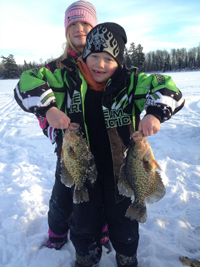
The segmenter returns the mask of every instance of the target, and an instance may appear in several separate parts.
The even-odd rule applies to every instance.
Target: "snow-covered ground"
[[[53,185],[56,159],[54,148],[43,134],[34,115],[26,113],[18,106],[13,97],[13,90],[18,80],[0,80],[0,266],[11,267],[73,267],[75,259],[75,249],[70,241],[59,251],[52,249],[47,249],[44,245],[47,239],[48,226],[47,221],[48,204]],[[182,267],[178,256],[185,256],[200,259],[200,72],[182,72],[180,73],[164,73],[171,76],[184,95],[186,102],[184,108],[171,119],[163,124],[159,133],[148,138],[156,159],[163,170],[162,175],[163,181],[166,187],[166,196],[157,203],[147,206],[147,222],[140,225],[140,240],[138,252],[139,267]],[[99,267],[116,267],[114,250],[109,255],[104,251]]]

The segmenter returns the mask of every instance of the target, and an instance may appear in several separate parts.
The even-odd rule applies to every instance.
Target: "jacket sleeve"
[[[40,127],[41,127],[44,134],[50,141],[53,145],[56,141],[56,139],[59,133],[59,130],[54,128],[50,126],[46,118],[39,116],[37,118],[39,122]],[[45,65],[45,67],[51,71],[53,73],[58,68],[57,65],[57,59],[54,60]]]
[[[137,106],[141,111],[145,109],[147,114],[151,114],[155,116],[162,122],[163,122],[169,119],[184,106],[184,100],[181,92],[176,86],[174,82],[170,76],[158,74],[151,75],[149,76],[144,73],[139,73],[138,78],[135,94],[136,98],[140,96],[140,101],[135,101]]]
[[[34,69],[23,72],[19,81],[14,90],[14,96],[16,100],[19,105],[24,111],[33,113],[37,116],[45,117],[45,114],[48,109],[53,106],[57,106],[56,99],[54,95],[53,88],[58,88],[63,87],[63,82],[61,78],[61,74],[60,70],[56,70],[54,74],[51,73],[51,71],[45,68],[39,69]]]

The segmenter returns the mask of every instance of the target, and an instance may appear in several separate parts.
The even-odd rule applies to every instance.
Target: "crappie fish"
[[[75,183],[74,195],[73,202],[76,203],[85,202],[89,201],[88,191],[84,184],[87,178],[92,185],[96,181],[97,175],[96,164],[95,166],[94,158],[87,144],[87,142],[80,131],[80,125],[76,123],[71,123],[68,129],[66,130],[64,139],[63,140],[61,156],[62,171],[61,176],[61,181],[68,187],[72,187]]]
[[[180,258],[179,256],[179,260],[181,261],[184,266],[199,267],[200,267],[200,261],[198,261],[194,259],[189,259],[191,258],[181,256]]]
[[[137,222],[144,223],[147,218],[147,214],[145,201],[148,203],[154,203],[160,200],[165,194],[166,190],[164,186],[159,173],[156,169],[162,171],[160,167],[156,161],[154,157],[153,152],[147,140],[143,135],[142,132],[137,131],[131,135],[131,142],[127,151],[127,155],[124,163],[121,168],[119,176],[118,185],[119,193],[127,197],[135,197],[134,201],[127,210],[125,216],[133,220],[135,219],[139,221]]]

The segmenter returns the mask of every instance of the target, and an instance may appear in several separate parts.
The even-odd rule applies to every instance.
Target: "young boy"
[[[138,267],[137,250],[139,237],[138,228],[138,222],[125,217],[126,210],[130,206],[131,200],[118,194],[117,184],[120,168],[124,162],[124,153],[130,143],[130,133],[136,130],[141,130],[146,137],[156,133],[160,130],[160,123],[168,119],[183,107],[184,103],[181,92],[176,87],[170,76],[156,74],[148,76],[144,73],[137,74],[123,67],[122,63],[124,50],[127,40],[125,31],[120,25],[113,23],[102,23],[93,28],[88,34],[82,57],[78,60],[78,64],[65,60],[64,64],[71,69],[56,70],[53,74],[45,68],[30,70],[23,73],[19,82],[14,91],[16,100],[25,111],[45,116],[52,127],[60,129],[60,134],[57,138],[57,149],[58,159],[56,172],[61,173],[60,162],[60,157],[63,135],[61,130],[67,129],[72,122],[79,123],[95,160],[98,174],[94,187],[86,184],[89,196],[89,201],[78,204],[73,204],[73,215],[70,221],[70,237],[76,250],[76,267],[88,267],[97,266],[100,260],[102,251],[100,242],[102,223],[102,211],[104,210],[112,245],[116,252],[117,267]],[[61,205],[60,209],[54,207],[55,216],[59,219],[59,215],[65,212]],[[62,202],[63,189],[55,200]],[[146,114],[140,122],[139,116],[145,108]],[[72,196],[74,191],[72,186]]]

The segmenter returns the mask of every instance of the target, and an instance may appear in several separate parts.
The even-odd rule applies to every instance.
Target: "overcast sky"
[[[137,45],[142,44],[144,52],[155,51],[159,49],[169,51],[173,48],[184,48],[189,49],[200,45],[200,0],[171,0],[161,1],[155,0],[151,1],[147,0],[91,0],[90,2],[96,7],[98,20],[99,23],[106,22],[115,22],[123,26],[126,31],[128,39],[127,49],[132,41]],[[62,48],[65,41],[64,20],[65,9],[74,1],[60,0],[0,0],[0,55],[6,56],[13,54],[17,64],[23,64],[24,60],[38,62],[41,58],[44,62],[47,58],[56,57],[62,54],[63,48]]]

